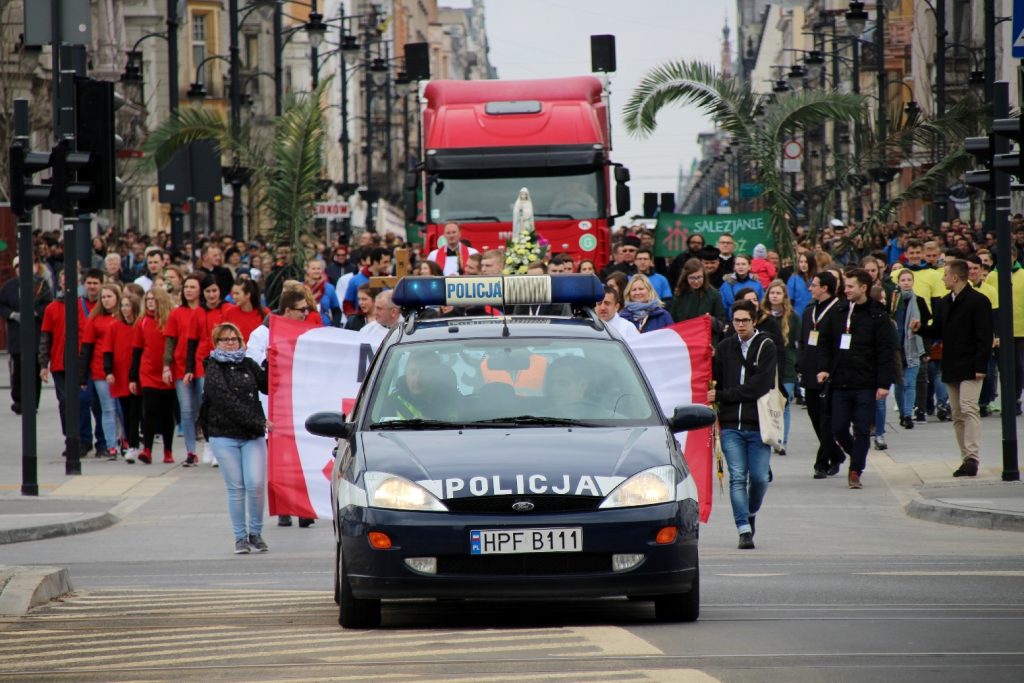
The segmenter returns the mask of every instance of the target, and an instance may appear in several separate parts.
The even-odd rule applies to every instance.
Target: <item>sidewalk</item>
[[[37,424],[39,497],[21,496],[20,417],[10,412],[7,387],[0,387],[0,434],[8,435],[0,449],[0,545],[5,563],[18,564],[17,542],[91,532],[117,523],[180,478],[184,450],[179,438],[175,445],[176,465],[111,463],[91,455],[82,460],[82,476],[65,476],[55,393],[51,385],[45,385]],[[1024,532],[1024,482],[1001,482],[1001,436],[998,416],[982,419],[982,467],[978,477],[970,480],[954,479],[951,472],[960,464],[951,423],[940,423],[932,417],[928,423],[907,431],[895,424],[896,414],[891,412],[886,435],[890,449],[870,452],[867,469],[879,473],[908,515],[928,521],[964,526]],[[792,415],[791,451],[805,461],[815,440],[803,408],[794,405]],[[789,468],[796,460],[777,470],[794,484],[794,491],[816,490],[809,466],[805,475]],[[58,569],[30,568],[42,583],[58,591],[70,583],[60,578]],[[13,586],[4,577],[18,573],[0,564],[0,615],[4,615],[4,597]],[[35,592],[35,599],[44,602],[61,593]]]

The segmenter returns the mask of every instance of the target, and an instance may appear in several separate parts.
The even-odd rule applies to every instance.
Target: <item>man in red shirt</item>
[[[44,311],[40,333],[38,358],[41,369],[40,374],[43,382],[48,382],[52,373],[58,401],[62,432],[66,437],[65,412],[65,370],[64,357],[66,337],[65,324],[64,275],[62,270],[59,276],[59,284],[54,300],[48,304]],[[91,449],[91,434],[82,434],[80,419],[80,455],[85,455]],[[79,330],[85,326],[85,316],[79,306]],[[88,422],[89,409],[88,405],[83,406],[80,401],[80,408]]]

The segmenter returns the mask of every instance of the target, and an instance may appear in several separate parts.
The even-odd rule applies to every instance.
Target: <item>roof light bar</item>
[[[404,308],[418,308],[443,305],[456,306],[491,305],[498,306],[552,304],[593,305],[602,299],[604,294],[602,282],[593,274],[530,275],[505,276],[437,277],[407,276],[398,282],[393,295],[393,303]]]

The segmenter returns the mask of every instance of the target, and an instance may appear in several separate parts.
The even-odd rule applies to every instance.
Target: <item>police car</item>
[[[699,616],[698,515],[697,490],[673,434],[709,425],[715,417],[705,406],[680,406],[670,418],[663,415],[644,375],[626,344],[590,308],[603,297],[602,283],[592,275],[402,278],[392,297],[408,318],[387,336],[371,364],[351,414],[316,413],[305,422],[309,432],[339,439],[331,483],[336,547],[335,596],[343,628],[370,628],[380,624],[382,599],[439,598],[536,599],[620,596],[653,601],[658,621],[693,621]],[[427,317],[426,311],[446,306],[488,306],[488,316]],[[516,315],[525,307],[565,304],[571,316]]]

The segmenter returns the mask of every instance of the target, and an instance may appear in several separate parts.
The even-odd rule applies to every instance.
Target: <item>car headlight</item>
[[[368,503],[372,507],[401,510],[447,512],[446,506],[432,494],[421,486],[403,477],[383,472],[367,472],[364,476],[368,497]]]
[[[643,506],[664,503],[674,500],[675,484],[675,468],[669,464],[648,469],[632,476],[618,486],[602,502],[598,508],[613,508]]]

